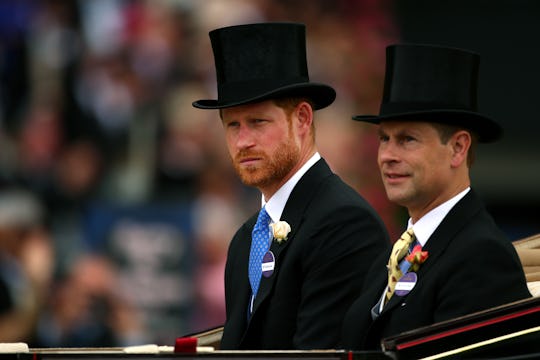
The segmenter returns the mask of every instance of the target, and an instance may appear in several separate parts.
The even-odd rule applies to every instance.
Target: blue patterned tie
[[[263,206],[259,213],[257,221],[253,229],[252,236],[252,240],[249,261],[249,280],[251,285],[253,297],[257,294],[258,289],[262,273],[262,260],[269,247],[271,232],[270,224],[271,219]]]

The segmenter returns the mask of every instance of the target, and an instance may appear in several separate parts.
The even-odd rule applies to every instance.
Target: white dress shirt
[[[411,219],[408,220],[408,229],[412,228],[418,242],[424,247],[430,237],[456,203],[460,201],[470,190],[470,187],[467,188],[447,201],[433,209],[413,224]]]

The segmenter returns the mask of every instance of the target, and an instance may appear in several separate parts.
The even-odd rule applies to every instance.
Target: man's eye
[[[404,136],[404,142],[410,142],[415,141],[415,138],[410,136],[406,136],[405,138]]]

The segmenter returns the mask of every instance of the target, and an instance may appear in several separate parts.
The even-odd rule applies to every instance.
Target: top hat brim
[[[310,82],[308,83],[298,83],[277,88],[270,91],[254,95],[250,97],[239,99],[230,99],[223,101],[208,99],[202,99],[191,103],[194,107],[202,109],[220,109],[273,99],[285,97],[308,97],[313,103],[313,109],[318,110],[326,107],[333,103],[336,97],[336,91],[331,87],[324,84]]]
[[[375,124],[379,124],[384,121],[421,121],[439,123],[458,126],[469,129],[478,136],[478,141],[482,143],[489,143],[494,142],[502,138],[503,134],[503,130],[501,126],[490,118],[475,112],[462,110],[447,109],[439,109],[435,110],[431,110],[397,113],[382,115],[357,115],[352,117],[353,120],[366,122]]]

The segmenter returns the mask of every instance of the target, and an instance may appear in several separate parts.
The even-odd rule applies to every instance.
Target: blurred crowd
[[[190,102],[204,98],[216,98],[214,64],[207,32],[221,26],[264,21],[292,21],[306,23],[310,79],[330,84],[338,91],[336,103],[316,114],[319,150],[336,172],[363,195],[380,213],[394,239],[402,226],[404,214],[386,200],[376,165],[377,136],[371,127],[349,120],[352,114],[377,113],[383,83],[385,47],[399,36],[392,14],[392,0],[9,0],[0,3],[0,342],[24,341],[35,347],[96,346],[122,346],[146,343],[171,344],[175,337],[221,324],[224,320],[223,271],[228,242],[237,228],[260,204],[260,194],[240,184],[230,164],[217,112],[195,110]],[[89,214],[96,204],[139,208],[156,204],[179,205],[189,208],[191,229],[189,255],[193,265],[185,284],[182,296],[190,299],[188,308],[171,327],[159,332],[159,324],[152,324],[147,311],[142,313],[143,299],[126,290],[120,262],[103,247],[91,246],[107,239],[91,239],[100,232],[88,232]],[[144,232],[133,226],[123,235],[147,245],[149,250],[158,245],[153,231]],[[161,255],[147,250],[137,255],[141,262],[154,265],[160,260],[142,258]],[[161,229],[162,238],[171,233]],[[167,296],[165,291],[154,296]]]

